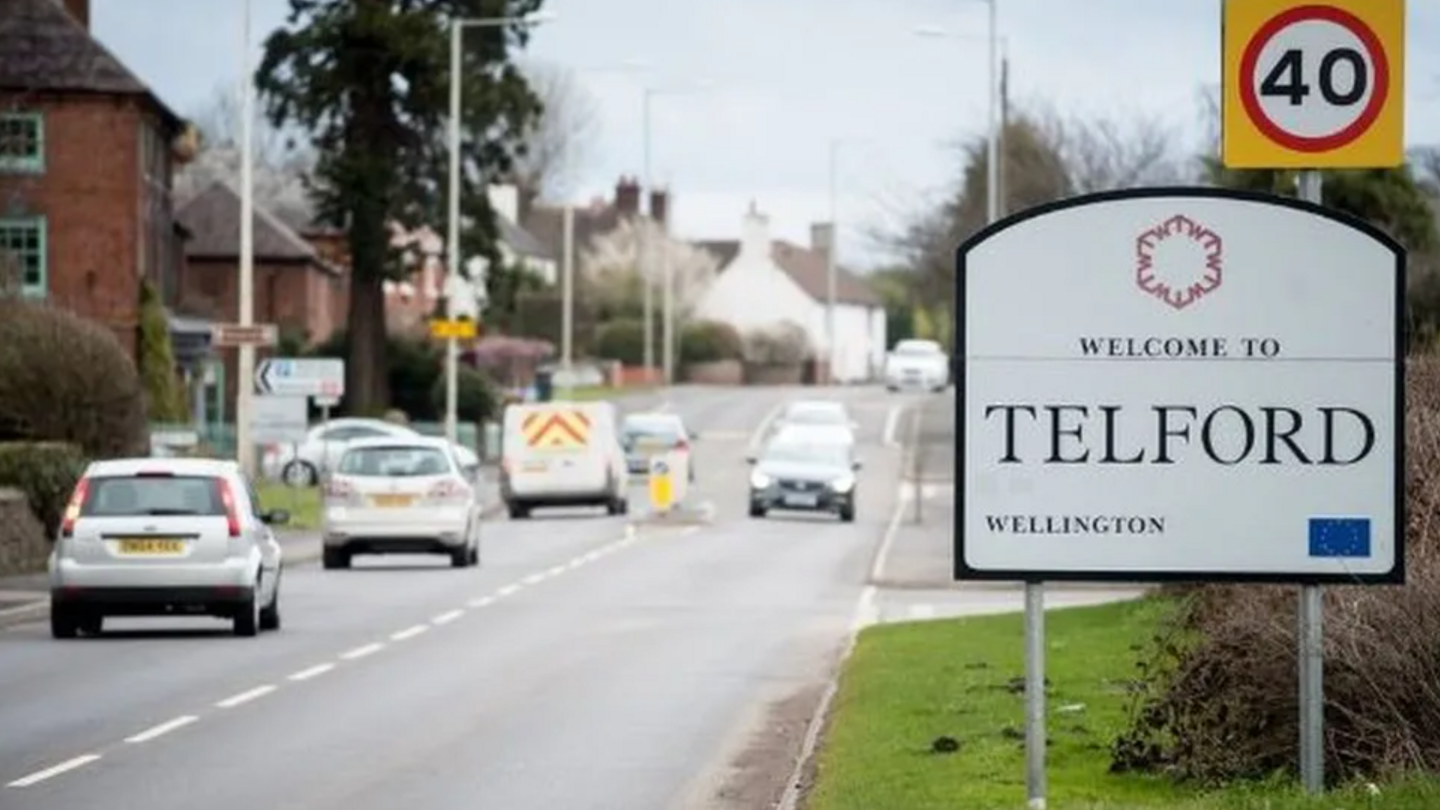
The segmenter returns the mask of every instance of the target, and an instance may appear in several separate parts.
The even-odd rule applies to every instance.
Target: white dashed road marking
[[[290,680],[299,682],[311,679],[332,670],[336,664],[327,662],[299,671],[288,676]]]
[[[394,641],[402,641],[419,635],[428,631],[429,627],[427,625],[419,624],[394,633],[389,637]]]
[[[251,701],[275,691],[277,687],[270,684],[266,684],[229,697],[216,703],[216,708],[232,708]]]
[[[519,591],[528,586],[579,568],[640,540],[632,524],[627,524],[624,539],[617,540],[541,572],[530,574],[520,581],[499,588],[495,593],[471,599],[466,603],[468,608],[483,608]],[[6,783],[7,788],[25,788],[77,769],[101,759],[102,753],[87,753]],[[293,682],[303,682],[335,669],[340,662],[360,659],[385,649],[385,642],[374,642],[340,653],[337,661],[323,662],[290,674],[286,679]],[[124,739],[125,744],[139,744],[152,741],[164,735],[197,722],[201,715],[184,715],[151,727]],[[276,684],[265,684],[228,697],[213,704],[217,709],[228,709],[240,706],[276,691]],[[391,634],[390,639],[400,641],[420,635],[429,629],[429,625],[419,624]],[[454,609],[432,617],[429,624],[437,626],[445,625],[463,616],[464,609]],[[680,533],[685,536],[699,530],[697,526]],[[108,747],[99,750],[108,751]]]
[[[8,783],[7,787],[19,788],[28,787],[64,773],[74,770],[101,758],[99,754],[86,754],[34,773]]]
[[[355,660],[370,655],[379,651],[385,647],[383,643],[376,642],[352,649],[342,654],[341,658],[347,660]]]
[[[155,726],[125,739],[125,742],[133,744],[146,742],[195,722],[200,718],[195,715],[185,715]]]

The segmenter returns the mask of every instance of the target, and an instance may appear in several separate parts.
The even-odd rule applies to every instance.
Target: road
[[[698,430],[696,498],[715,505],[707,526],[662,527],[584,510],[541,512],[526,522],[497,519],[486,527],[481,568],[452,570],[440,558],[363,558],[352,571],[324,571],[309,563],[286,568],[282,631],[252,639],[234,638],[218,620],[114,621],[115,631],[96,639],[54,642],[41,624],[0,631],[0,804],[6,810],[133,806],[156,810],[280,808],[374,810],[495,807],[629,810],[768,807],[780,791],[820,690],[853,626],[870,565],[892,521],[901,454],[897,442],[903,404],[916,401],[870,389],[833,389],[858,416],[864,461],[856,523],[806,517],[753,520],[745,515],[746,451],[752,436],[778,405],[803,389],[679,389],[670,404]]]

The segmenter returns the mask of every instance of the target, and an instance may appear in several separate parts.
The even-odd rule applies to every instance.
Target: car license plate
[[[186,546],[184,541],[176,539],[132,538],[118,540],[118,551],[124,555],[150,556],[165,555],[176,555],[183,554]]]
[[[381,494],[372,496],[372,502],[376,507],[387,508],[401,508],[408,507],[412,504],[414,499],[412,495],[398,494]]]
[[[813,494],[795,494],[793,493],[784,495],[784,501],[785,505],[795,507],[814,507],[818,505],[818,496]]]

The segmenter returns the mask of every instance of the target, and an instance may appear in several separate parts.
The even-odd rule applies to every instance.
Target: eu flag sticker
[[[1371,522],[1369,518],[1354,518],[1314,517],[1309,519],[1308,538],[1310,558],[1365,558],[1371,555]]]

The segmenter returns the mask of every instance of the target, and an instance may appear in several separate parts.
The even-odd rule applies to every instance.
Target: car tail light
[[[469,488],[464,484],[454,480],[445,480],[433,485],[428,494],[430,499],[438,501],[457,501],[465,499],[469,494]]]
[[[355,492],[353,486],[347,481],[338,478],[332,477],[325,485],[324,489],[325,499],[335,501],[344,501],[350,499]]]
[[[82,479],[77,482],[63,514],[60,530],[61,537],[69,537],[73,535],[74,527],[86,498],[88,494],[89,484],[88,479]]]
[[[241,525],[238,506],[232,489],[228,481],[221,479],[216,479],[216,484],[219,495],[225,510],[228,528],[229,537],[239,537],[241,533]]]
[[[680,451],[688,451],[689,447],[688,442],[684,439],[677,439],[673,449]]]

